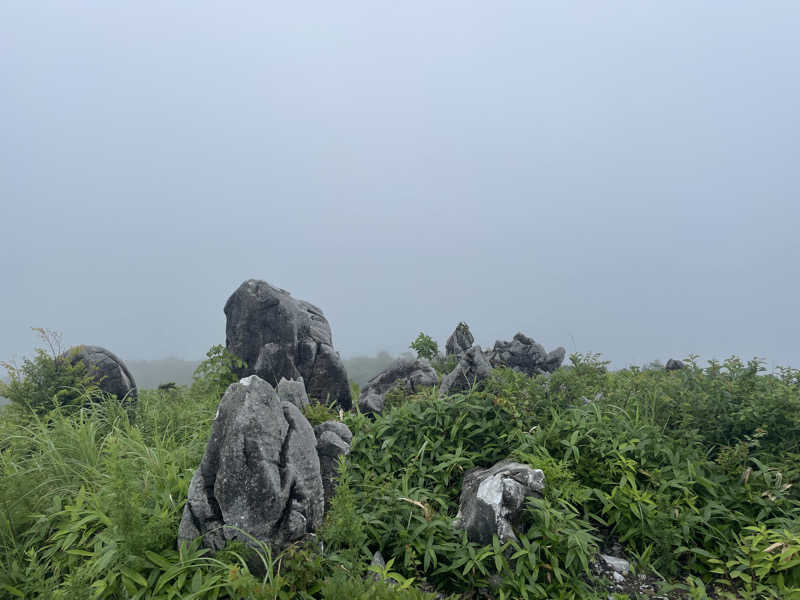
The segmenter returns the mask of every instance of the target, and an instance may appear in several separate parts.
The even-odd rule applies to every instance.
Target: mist
[[[37,342],[30,326],[61,330],[65,344],[101,344],[127,360],[201,359],[210,346],[225,342],[224,302],[244,279],[261,278],[321,307],[331,324],[335,348],[344,356],[403,353],[421,330],[443,343],[459,321],[466,321],[483,347],[522,331],[549,348],[562,345],[570,352],[600,352],[617,367],[697,354],[703,359],[763,356],[769,365],[800,365],[799,281],[800,157],[800,7],[795,3],[577,3],[572,5],[360,2],[291,6],[246,2],[224,7],[209,2],[105,3],[5,2],[0,8],[0,360],[31,354]]]

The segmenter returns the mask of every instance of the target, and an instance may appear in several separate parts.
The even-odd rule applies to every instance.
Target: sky
[[[64,344],[102,344],[124,359],[197,358],[225,339],[224,301],[247,278],[263,279],[321,307],[331,324],[335,347],[343,356],[404,351],[421,330],[443,343],[459,321],[466,321],[483,347],[522,331],[550,349],[563,345],[570,352],[599,352],[617,367],[697,354],[703,359],[762,356],[769,365],[800,365],[800,15],[798,2],[391,2],[371,1],[294,3],[177,1],[6,1],[0,8],[0,360],[31,355],[38,342],[30,326],[62,331]]]

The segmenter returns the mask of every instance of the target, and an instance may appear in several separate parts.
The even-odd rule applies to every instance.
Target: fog
[[[225,342],[223,303],[244,279],[261,278],[321,307],[331,323],[335,347],[345,356],[404,351],[421,330],[443,343],[459,321],[466,321],[484,347],[521,331],[548,347],[600,352],[616,366],[684,356],[766,358],[768,365],[799,365],[800,226],[800,5],[794,2],[545,3],[383,2],[318,3],[72,2],[2,2],[0,11],[0,360],[31,354],[37,342],[30,326],[61,330],[66,344],[103,344],[125,359],[201,358],[211,345]]]

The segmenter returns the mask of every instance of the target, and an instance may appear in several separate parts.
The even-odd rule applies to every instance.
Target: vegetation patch
[[[796,485],[800,471],[800,372],[790,368],[766,375],[757,359],[746,363],[734,358],[701,368],[692,356],[681,371],[632,368],[611,372],[598,355],[572,355],[570,367],[534,377],[498,368],[485,383],[464,393],[441,398],[435,388],[413,396],[394,395],[382,416],[345,412],[341,417],[354,434],[349,458],[341,462],[337,492],[322,528],[314,536],[279,553],[234,544],[211,557],[197,543],[177,549],[176,536],[189,482],[203,455],[220,396],[231,380],[236,359],[215,347],[192,385],[140,391],[136,407],[127,407],[87,386],[61,383],[46,351],[24,364],[0,392],[15,401],[0,411],[0,598],[228,598],[337,599],[380,598],[609,598],[609,583],[591,570],[598,552],[617,544],[632,563],[633,577],[645,575],[659,586],[654,592],[668,598],[800,598],[800,498]],[[516,539],[478,547],[453,527],[464,472],[474,467],[487,467],[507,457],[545,471],[545,497],[528,499]],[[308,410],[313,422],[341,415],[317,404]],[[386,566],[371,566],[376,550],[387,559]],[[636,589],[626,587],[616,598],[638,596]]]

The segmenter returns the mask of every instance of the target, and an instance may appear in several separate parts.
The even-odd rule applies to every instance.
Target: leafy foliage
[[[420,332],[416,339],[410,344],[410,348],[416,352],[419,359],[420,358],[433,359],[438,356],[438,346],[437,342],[423,332]]]
[[[177,550],[174,542],[189,482],[202,456],[219,399],[237,366],[218,346],[192,386],[140,392],[134,415],[110,397],[32,414],[25,401],[1,409],[0,420],[0,598],[211,598],[330,599],[381,598],[433,599],[434,591],[452,598],[608,598],[607,584],[597,580],[588,567],[596,551],[612,541],[622,543],[636,570],[664,578],[661,594],[673,598],[800,598],[800,495],[800,385],[794,369],[765,375],[758,360],[744,363],[735,358],[700,369],[693,357],[682,371],[632,368],[611,372],[598,355],[572,355],[570,367],[532,378],[510,370],[496,370],[481,389],[441,398],[435,389],[392,399],[383,415],[343,414],[354,435],[350,457],[341,463],[337,495],[317,537],[278,553],[234,544],[212,557],[195,543]],[[464,472],[510,457],[544,470],[547,483],[544,498],[528,500],[516,540],[479,547],[452,527]],[[338,416],[321,404],[306,412],[315,422]],[[387,558],[386,568],[369,566],[377,549]]]
[[[193,376],[194,381],[193,386],[199,393],[208,393],[220,397],[231,383],[238,381],[236,373],[247,367],[246,363],[222,345],[215,345],[210,348],[206,355],[206,359],[200,363]]]
[[[61,347],[61,334],[40,328],[34,328],[48,349],[38,348],[33,359],[25,358],[21,367],[4,361],[0,363],[8,372],[8,383],[0,382],[0,394],[18,405],[39,414],[43,414],[57,407],[71,408],[91,403],[100,393],[95,382],[89,375],[83,362],[79,362],[74,365],[63,355]]]

